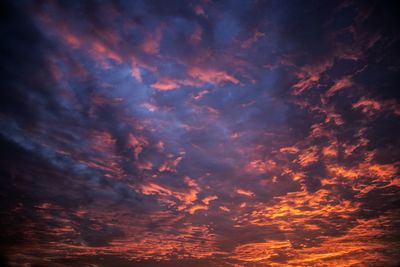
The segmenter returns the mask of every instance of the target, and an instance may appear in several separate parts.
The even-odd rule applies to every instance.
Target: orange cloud
[[[284,153],[295,154],[299,152],[299,148],[295,147],[296,146],[292,146],[290,147],[286,147],[280,148],[279,152],[280,151],[282,153]]]
[[[230,209],[228,207],[224,206],[220,206],[219,209],[225,212],[230,212]]]
[[[158,90],[162,91],[166,91],[173,90],[177,89],[183,86],[197,86],[201,85],[200,83],[195,81],[192,79],[181,79],[183,80],[168,78],[162,78],[162,79],[152,84],[151,87]]]
[[[188,207],[192,205],[197,200],[197,196],[200,191],[200,188],[196,181],[191,178],[187,176],[183,179],[187,187],[186,189],[176,189],[160,185],[154,182],[149,182],[142,184],[139,188],[140,192],[145,195],[158,195],[158,201],[171,205],[175,206],[179,211],[184,210],[191,212],[191,209],[195,211],[202,208],[194,207],[195,205],[188,209]]]
[[[141,190],[142,194],[147,195],[159,194],[160,195],[172,195],[173,193],[171,190],[164,187],[158,184],[154,183],[146,183],[148,184],[144,184],[141,186]]]
[[[231,257],[234,259],[246,262],[263,262],[268,263],[265,261],[274,256],[277,256],[282,249],[286,249],[291,247],[291,243],[287,240],[282,241],[276,240],[270,240],[260,243],[250,243],[242,245],[236,247],[234,251],[234,255]]]
[[[382,106],[380,102],[370,99],[362,98],[351,106],[355,109],[361,108],[362,112],[365,113],[372,115],[376,111],[377,111],[381,110]]]
[[[147,140],[144,137],[140,136],[136,136],[130,133],[128,135],[128,141],[133,150],[134,156],[135,159],[138,160],[141,153],[144,147],[145,147],[149,144]]]
[[[112,59],[119,63],[122,63],[123,61],[121,57],[114,51],[101,42],[97,40],[96,40],[92,42],[91,51],[94,56],[100,61],[101,61],[104,59]]]
[[[272,170],[276,167],[276,163],[272,160],[265,160],[267,161],[259,160],[253,160],[246,166],[246,170],[249,172],[262,173]]]
[[[331,59],[327,59],[329,60],[322,61],[321,63],[314,65],[307,65],[301,68],[300,69],[297,73],[298,81],[297,83],[293,85],[294,89],[293,90],[292,95],[299,95],[305,91],[313,87],[314,86],[316,86],[320,79],[320,76],[326,71],[333,65],[333,60]]]
[[[337,142],[333,142],[328,146],[324,147],[322,150],[322,154],[326,157],[337,157],[338,153],[338,146]]]
[[[189,69],[188,74],[192,77],[197,79],[203,82],[214,84],[219,84],[221,83],[230,81],[234,84],[239,84],[240,82],[233,76],[224,71],[208,69],[205,69],[197,67],[193,67]]]
[[[176,81],[171,79],[164,79],[162,80],[152,84],[151,87],[152,87],[158,90],[163,91],[167,91],[177,89],[182,86]]]
[[[132,63],[131,68],[132,69],[131,73],[132,75],[137,81],[142,82],[141,72],[139,67],[136,65],[138,64]]]
[[[161,172],[176,172],[176,169],[178,165],[183,158],[183,155],[186,154],[182,152],[181,151],[180,156],[174,157],[174,155],[170,154],[165,162],[160,165],[159,170]]]
[[[250,196],[250,197],[254,196],[254,193],[250,191],[242,189],[237,189],[236,192],[237,193],[241,195]]]
[[[388,221],[387,217],[383,216],[375,219],[357,220],[355,226],[351,227],[344,235],[336,237],[324,237],[322,243],[315,246],[287,250],[296,255],[292,259],[288,261],[288,266],[310,265],[315,266],[321,265],[338,266],[348,266],[353,265],[355,266],[368,264],[375,265],[379,262],[382,262],[382,266],[386,265],[387,260],[382,253],[383,249],[387,248],[387,241],[381,239],[384,233],[381,228]]]
[[[317,161],[318,159],[318,147],[316,146],[312,146],[301,153],[298,157],[297,161],[300,165],[305,166],[307,166]]]
[[[214,200],[217,200],[218,198],[218,197],[214,195],[215,196],[209,196],[202,199],[202,202],[207,205],[209,205],[210,202]]]
[[[208,210],[208,206],[206,205],[196,204],[198,205],[195,205],[189,208],[188,211],[190,214],[194,214],[196,212],[200,210]]]
[[[370,116],[375,114],[376,112],[383,111],[391,112],[396,115],[400,117],[400,106],[397,102],[396,100],[392,99],[382,101],[371,99],[365,98],[367,97],[362,97],[362,98],[352,105],[353,109],[361,109],[363,113],[364,113]]]

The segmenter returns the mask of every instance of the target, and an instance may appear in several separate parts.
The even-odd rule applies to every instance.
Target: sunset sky
[[[0,262],[0,266],[177,267],[351,266],[400,266],[400,31],[398,26],[399,8],[395,1],[223,0],[174,1],[169,0],[57,1],[0,1],[0,48]]]

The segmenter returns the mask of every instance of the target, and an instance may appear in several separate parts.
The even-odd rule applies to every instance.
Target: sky
[[[230,267],[291,266],[399,266],[400,258],[400,35],[398,24],[399,6],[390,1],[302,1],[220,0],[167,1],[157,0],[73,1],[1,1],[0,8],[0,82],[0,265],[5,266],[37,266]]]

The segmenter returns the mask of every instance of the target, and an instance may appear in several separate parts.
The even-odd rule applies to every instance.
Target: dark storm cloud
[[[13,3],[3,2],[2,5],[1,23],[2,57],[1,77],[3,89],[1,91],[1,108],[2,114],[15,118],[24,126],[34,126],[39,118],[49,112],[57,113],[57,106],[51,91],[51,87],[55,85],[46,63],[46,52],[53,49],[51,45],[43,36],[37,27],[35,27],[32,19],[28,14],[17,7]]]

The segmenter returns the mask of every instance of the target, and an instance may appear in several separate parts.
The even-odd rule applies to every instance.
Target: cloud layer
[[[8,266],[333,266],[395,266],[399,265],[400,203],[400,148],[399,35],[396,25],[398,8],[391,2],[311,1],[120,1],[2,1],[1,6],[1,28],[0,153],[2,230],[0,236],[1,264]]]

